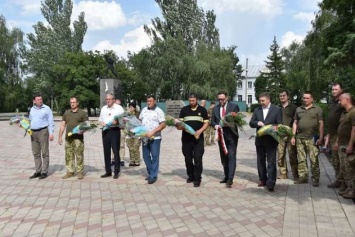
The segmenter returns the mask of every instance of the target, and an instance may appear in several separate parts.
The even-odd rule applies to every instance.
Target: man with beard
[[[332,183],[326,186],[329,188],[340,188],[339,192],[340,191],[344,191],[346,188],[343,175],[340,168],[340,162],[338,152],[334,148],[335,141],[337,140],[337,131],[339,124],[340,117],[344,110],[344,108],[340,106],[339,102],[339,98],[343,91],[342,85],[339,83],[334,83],[332,86],[332,99],[329,103],[328,120],[327,118],[328,129],[329,143],[331,151],[331,162],[335,171],[335,176],[336,180]]]
[[[179,119],[185,123],[190,126],[196,131],[196,135],[192,135],[185,131],[182,126],[176,128],[182,131],[182,151],[185,158],[185,162],[188,178],[186,182],[189,183],[193,182],[195,187],[199,187],[201,182],[201,176],[203,169],[202,159],[204,152],[204,136],[203,131],[205,131],[209,125],[209,121],[207,111],[204,107],[197,104],[198,99],[196,94],[191,93],[189,96],[189,105],[182,108],[180,112]]]

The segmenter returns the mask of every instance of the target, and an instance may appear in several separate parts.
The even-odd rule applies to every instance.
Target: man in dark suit
[[[257,165],[259,178],[259,182],[258,187],[262,187],[266,185],[269,191],[274,191],[274,187],[276,182],[277,169],[276,164],[276,153],[278,145],[277,141],[269,135],[264,136],[255,138],[255,142],[257,155]],[[270,97],[268,93],[261,93],[259,96],[259,102],[261,106],[255,109],[252,117],[249,124],[251,128],[256,128],[257,132],[262,126],[271,124],[273,125],[282,124],[282,111],[279,106],[272,105],[270,101]],[[268,164],[266,168],[266,166],[266,160]]]
[[[238,142],[239,135],[238,134],[238,129],[233,129],[233,130],[229,127],[220,127],[220,121],[223,117],[229,113],[233,112],[238,113],[239,109],[238,105],[228,102],[228,98],[227,92],[222,90],[218,94],[218,98],[219,104],[213,109],[211,122],[216,132],[221,134],[222,136],[218,141],[220,153],[221,162],[223,166],[225,178],[219,182],[221,183],[225,183],[227,188],[231,188],[233,181],[235,173],[236,167],[236,154]],[[224,143],[222,140],[223,137]]]

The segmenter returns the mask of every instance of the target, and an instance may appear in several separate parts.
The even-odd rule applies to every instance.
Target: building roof
[[[267,69],[265,65],[249,65],[248,68],[248,75],[247,73],[248,78],[255,78],[260,75],[260,71],[265,72],[267,71]],[[242,76],[246,77],[246,69],[244,66],[243,69]]]

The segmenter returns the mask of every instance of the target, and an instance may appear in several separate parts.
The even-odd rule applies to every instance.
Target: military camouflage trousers
[[[215,129],[213,127],[209,126],[204,132],[205,143],[203,144],[208,145],[215,144],[214,138],[215,134]]]
[[[84,141],[79,139],[70,139],[69,141],[67,140],[65,144],[65,154],[66,168],[68,173],[74,173],[75,171],[75,159],[76,157],[77,173],[82,173],[84,169]]]
[[[320,176],[319,159],[318,160],[319,151],[318,147],[314,144],[314,142],[313,138],[308,139],[298,138],[296,140],[297,153],[298,161],[298,169],[299,177],[301,178],[308,177],[308,173],[307,156],[308,156],[310,161],[311,167],[312,180],[319,181]]]
[[[355,185],[355,166],[349,164],[348,160],[349,158],[349,156],[355,156],[355,154],[347,155],[344,151],[343,153],[342,149],[346,149],[347,146],[342,146],[342,144],[339,148],[338,153],[340,161],[340,169],[343,175],[345,181],[348,186],[350,186],[354,187]]]
[[[331,149],[331,163],[334,169],[335,173],[336,180],[341,182],[344,181],[344,178],[342,173],[338,151],[334,150],[334,145],[337,139],[337,135],[331,135],[330,138],[329,145]]]
[[[141,144],[141,140],[137,138],[126,138],[127,148],[128,146],[130,158],[131,163],[139,164],[140,162],[140,153],[139,149]]]
[[[296,180],[299,177],[298,172],[298,165],[297,154],[297,150],[296,146],[294,146],[286,139],[284,139],[284,140],[280,142],[277,149],[278,165],[279,170],[281,175],[287,175],[288,169],[287,171],[286,154],[286,149],[288,152],[290,165],[293,176]]]

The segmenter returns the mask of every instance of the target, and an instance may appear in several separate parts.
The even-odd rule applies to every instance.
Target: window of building
[[[248,104],[252,104],[252,95],[248,95]]]
[[[242,89],[242,81],[239,80],[237,83],[237,87],[238,89]]]
[[[251,81],[248,81],[248,88],[251,89],[253,84]]]
[[[242,95],[238,95],[238,101],[242,101]]]

